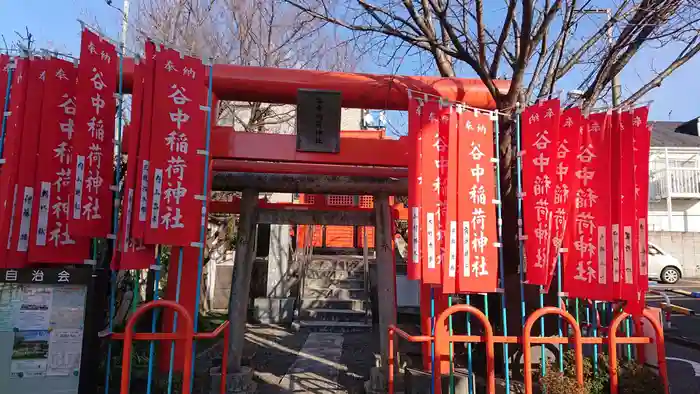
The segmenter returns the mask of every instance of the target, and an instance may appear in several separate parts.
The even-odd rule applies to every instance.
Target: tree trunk
[[[500,116],[498,121],[499,123],[499,152],[500,180],[501,193],[500,198],[502,206],[502,243],[504,259],[504,272],[506,276],[518,273],[519,263],[518,225],[517,196],[517,172],[516,161],[517,155],[515,141],[516,124],[514,118],[512,119],[506,116]]]

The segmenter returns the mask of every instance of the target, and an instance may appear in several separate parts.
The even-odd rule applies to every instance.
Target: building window
[[[327,205],[332,206],[354,206],[354,200],[352,195],[327,195]]]

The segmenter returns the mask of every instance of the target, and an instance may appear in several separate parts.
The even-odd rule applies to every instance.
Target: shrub
[[[663,394],[664,392],[662,380],[656,372],[647,366],[640,365],[634,360],[618,360],[618,378],[619,392],[626,394]],[[606,394],[610,392],[609,358],[606,353],[599,352],[598,357],[598,361],[597,374],[594,368],[592,357],[583,357],[583,370],[585,387],[588,394]],[[572,349],[564,353],[564,376],[571,378],[575,382],[576,373],[575,366],[575,353]],[[556,365],[549,368],[555,368],[550,370],[556,370],[557,366]]]
[[[633,361],[625,361],[620,366],[618,371],[619,377],[619,392],[626,394],[663,394],[664,390],[663,383],[660,377],[655,371],[644,365],[640,365]]]
[[[540,378],[540,384],[545,392],[548,394],[591,394],[584,386],[582,386],[578,383],[575,377],[566,376],[565,374],[555,370],[554,372],[549,372],[544,376]]]

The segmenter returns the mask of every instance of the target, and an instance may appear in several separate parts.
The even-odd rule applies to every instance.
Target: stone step
[[[370,309],[369,302],[361,299],[351,299],[321,298],[305,298],[301,300],[301,308],[304,309],[314,308],[331,309],[351,310],[360,311],[365,311],[366,309]]]
[[[368,318],[368,312],[345,309],[335,309],[314,308],[310,309],[302,309],[300,312],[300,319],[305,320],[331,321],[336,322],[365,322]]]
[[[292,327],[297,330],[307,330],[313,332],[364,332],[371,331],[372,327],[372,323],[360,322],[349,322],[327,321],[318,321],[300,320],[292,323]]]
[[[309,278],[307,277],[304,282],[305,287],[331,288],[352,289],[362,290],[365,289],[364,280],[362,279],[341,279],[319,278]]]
[[[331,288],[327,287],[329,286],[320,287],[306,286],[303,292],[303,298],[333,298],[343,300],[366,299],[366,292],[364,288],[360,289]]]
[[[351,272],[362,271],[364,270],[364,264],[362,259],[332,258],[327,257],[317,258],[312,257],[312,258],[307,265],[307,270],[343,270]]]
[[[347,279],[355,279],[364,280],[365,276],[364,271],[357,271],[337,270],[315,269],[306,269],[306,278],[323,278],[340,280]]]

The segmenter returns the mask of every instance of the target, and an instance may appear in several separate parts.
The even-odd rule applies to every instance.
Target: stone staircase
[[[362,256],[323,256],[313,255],[308,258],[304,272],[300,292],[300,297],[293,326],[298,329],[307,329],[313,331],[355,332],[370,330],[372,326],[371,310],[369,293],[368,272],[366,273]]]

